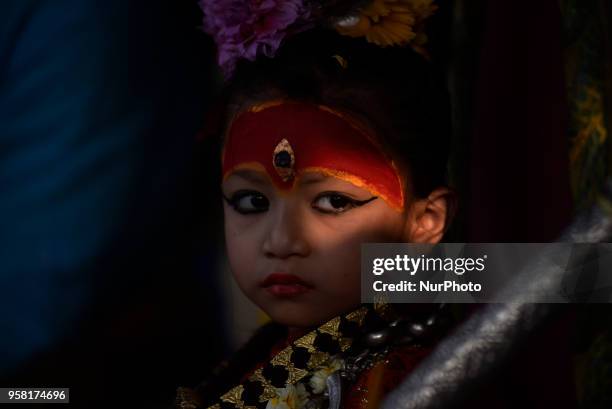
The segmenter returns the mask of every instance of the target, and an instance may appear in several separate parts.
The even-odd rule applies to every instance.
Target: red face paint
[[[384,200],[392,207],[400,211],[404,208],[404,197],[402,183],[398,172],[392,161],[377,144],[376,140],[349,118],[326,107],[303,103],[285,101],[252,108],[238,116],[233,122],[228,133],[223,156],[223,174],[226,179],[233,171],[241,169],[252,169],[265,170],[275,185],[282,190],[291,190],[300,176],[306,172],[317,172],[338,178],[365,189]]]

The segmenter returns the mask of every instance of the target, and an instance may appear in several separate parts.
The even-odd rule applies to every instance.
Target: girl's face
[[[237,116],[228,132],[223,157],[223,185],[226,243],[231,269],[243,292],[277,322],[294,327],[314,326],[360,305],[360,245],[369,242],[438,242],[442,236],[446,220],[446,190],[438,189],[424,199],[414,200],[407,196],[409,182],[408,169],[397,167],[370,136],[375,133],[355,122],[353,118],[326,107],[293,101],[281,101],[252,107]]]
[[[407,241],[413,223],[408,211],[401,212],[391,207],[383,200],[364,189],[342,180],[315,172],[306,172],[301,175],[294,188],[288,192],[278,190],[265,172],[249,169],[232,172],[223,183],[226,243],[231,269],[238,284],[244,293],[275,321],[286,325],[300,327],[313,326],[354,308],[360,304],[360,251],[362,242],[398,242]]]

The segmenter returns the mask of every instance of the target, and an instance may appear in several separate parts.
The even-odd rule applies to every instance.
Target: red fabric
[[[412,346],[399,347],[390,352],[384,360],[370,369],[363,372],[354,384],[346,391],[343,409],[362,409],[375,408],[379,407],[382,399],[399,385],[431,351],[431,348]]]
[[[289,190],[304,171],[318,171],[350,182],[366,189],[385,200],[394,208],[403,209],[403,190],[399,175],[391,159],[386,156],[375,141],[353,121],[324,107],[296,102],[284,102],[279,104],[242,113],[233,123],[228,134],[223,157],[223,173],[224,177],[234,170],[242,168],[252,168],[254,164],[262,167],[279,189]],[[288,140],[294,152],[296,178],[285,181],[278,175],[273,165],[273,156],[275,148],[282,139]]]

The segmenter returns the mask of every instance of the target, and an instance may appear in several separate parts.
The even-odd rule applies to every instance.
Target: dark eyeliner
[[[229,205],[234,207],[238,202],[240,200],[244,197],[250,195],[254,195],[261,194],[260,192],[249,190],[239,190],[235,192],[229,197],[225,196],[226,195],[222,193],[223,198],[228,204]]]
[[[359,207],[371,202],[374,200],[378,199],[378,197],[376,196],[372,196],[371,198],[363,200],[358,200],[349,198],[354,206]]]
[[[253,190],[240,190],[235,192],[229,197],[222,194],[223,198],[228,204],[231,207],[238,213],[243,215],[247,215],[256,214],[264,212],[268,210],[267,206],[269,205],[268,199],[261,192]],[[240,207],[240,201],[244,198],[250,196],[258,196],[264,198],[266,202],[266,209],[244,209]]]
[[[378,196],[373,196],[370,198],[363,200],[361,200],[355,199],[344,193],[342,193],[335,191],[327,191],[325,192],[320,193],[315,197],[314,201],[316,201],[321,198],[327,196],[340,196],[347,199],[352,205],[358,206],[362,206],[376,199],[378,199]]]
[[[344,211],[339,212],[333,211],[323,210],[318,208],[313,204],[323,197],[330,196],[340,196],[346,199],[348,203],[348,208],[360,207],[377,199],[379,196],[373,196],[370,198],[363,200],[358,200],[351,197],[345,194],[338,192],[332,191],[327,192],[323,192],[317,195],[313,202],[312,207],[323,213],[327,214],[338,215],[344,213]]]

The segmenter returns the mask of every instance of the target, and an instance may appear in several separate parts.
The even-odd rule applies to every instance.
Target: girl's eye
[[[237,191],[229,198],[224,196],[224,198],[229,205],[236,211],[241,214],[249,214],[265,212],[269,209],[269,202],[268,198],[259,192],[255,191],[244,191]]]
[[[321,212],[336,214],[342,213],[356,207],[362,206],[376,199],[376,195],[369,199],[363,200],[356,200],[340,193],[332,192],[320,194],[313,202],[312,207]]]

